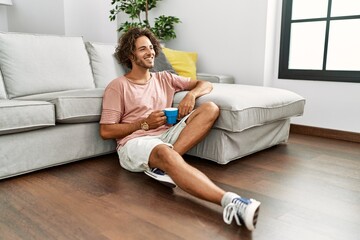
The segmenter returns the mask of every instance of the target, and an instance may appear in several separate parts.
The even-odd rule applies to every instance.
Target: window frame
[[[360,15],[345,16],[337,17],[331,17],[331,6],[332,0],[328,0],[327,16],[323,18],[316,18],[296,20],[291,20],[292,10],[292,6],[293,0],[283,0],[282,12],[281,29],[280,45],[279,66],[278,79],[294,79],[309,80],[322,81],[345,82],[353,82],[360,83],[360,71],[349,71],[329,70],[325,70],[327,56],[328,46],[329,33],[330,21],[337,20],[356,19],[360,19]],[[326,21],[325,39],[323,61],[323,65],[322,70],[288,69],[289,62],[290,41],[291,25],[292,23],[301,22],[313,22],[315,21]]]

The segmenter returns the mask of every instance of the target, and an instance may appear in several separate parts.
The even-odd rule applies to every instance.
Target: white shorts
[[[147,136],[139,137],[129,140],[124,146],[120,147],[117,151],[119,157],[120,165],[124,168],[130,171],[135,172],[141,172],[146,170],[150,170],[148,163],[151,152],[157,145],[161,144],[165,144],[172,148],[177,139],[181,132],[186,126],[186,121],[192,112],[183,118],[176,124],[160,135],[154,136]]]

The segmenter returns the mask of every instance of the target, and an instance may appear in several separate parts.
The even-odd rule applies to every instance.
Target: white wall
[[[104,1],[94,0],[64,0],[65,16],[65,32],[67,36],[83,36],[85,41],[91,41],[107,43],[117,43],[116,23],[115,21],[111,22],[108,17],[111,6],[111,1],[109,0]]]
[[[24,0],[13,0],[13,6],[7,7],[7,15],[8,25],[5,31],[34,33],[45,34],[54,34],[72,36],[83,36],[85,41],[92,41],[110,43],[114,43],[117,41],[116,22],[110,22],[108,18],[110,7],[110,1],[84,0]]]
[[[178,38],[167,43],[168,47],[180,50],[199,52],[198,70],[202,72],[229,74],[235,76],[236,83],[277,87],[291,90],[298,93],[307,99],[304,116],[292,119],[293,123],[311,126],[341,130],[356,132],[360,132],[360,84],[350,83],[337,83],[314,81],[286,80],[278,79],[277,75],[281,12],[281,0],[235,0],[223,0],[218,2],[203,0],[164,0],[159,2],[158,8],[151,11],[150,19],[162,14],[178,16],[183,22],[176,27]],[[85,40],[111,43],[117,40],[115,22],[108,21],[108,12],[110,8],[110,1],[86,0],[13,0],[14,5],[7,8],[8,31],[63,34],[74,36],[83,36]]]
[[[152,15],[156,17],[161,14],[178,16],[183,22],[176,26],[177,39],[170,41],[167,46],[181,50],[198,52],[199,56],[198,69],[203,72],[229,74],[234,76],[237,83],[256,85],[262,85],[263,79],[266,24],[266,1],[262,0],[225,0],[219,1],[195,0],[162,0],[157,9],[152,10]]]
[[[8,19],[8,31],[15,32],[37,33],[58,34],[63,35],[65,32],[64,11],[64,7],[63,0],[30,0],[13,0],[13,5],[8,7],[7,15]]]

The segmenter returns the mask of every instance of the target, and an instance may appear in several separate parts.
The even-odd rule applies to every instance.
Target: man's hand
[[[178,106],[179,114],[179,116],[178,116],[180,119],[187,115],[188,114],[194,109],[195,105],[196,96],[190,92],[188,92],[184,98],[181,101]]]
[[[156,110],[152,112],[145,120],[149,126],[149,129],[154,129],[159,127],[165,124],[166,122],[166,117],[163,111],[161,110]]]
[[[213,87],[211,83],[207,81],[201,80],[192,80],[194,79],[190,80],[189,87],[185,90],[189,90],[189,91],[179,104],[178,108],[179,110],[179,118],[182,118],[194,110],[195,106],[195,100],[199,97],[204,95],[207,94],[212,91]]]

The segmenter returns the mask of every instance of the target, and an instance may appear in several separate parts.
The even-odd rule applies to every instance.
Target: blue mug
[[[166,118],[167,116],[167,122],[165,123],[170,124],[175,124],[177,120],[178,114],[178,108],[166,108],[162,111],[164,111]]]

